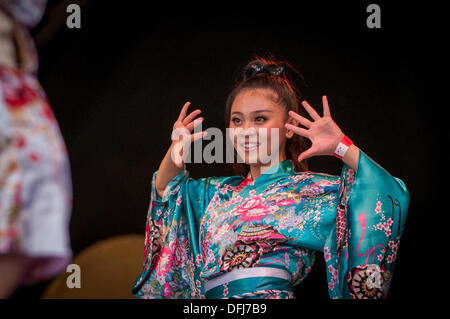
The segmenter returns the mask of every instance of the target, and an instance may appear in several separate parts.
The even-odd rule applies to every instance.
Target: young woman
[[[382,298],[386,296],[389,286],[409,203],[409,194],[402,181],[391,176],[350,141],[332,119],[327,99],[323,96],[323,116],[319,115],[305,100],[302,105],[311,117],[307,118],[299,114],[299,95],[286,75],[287,64],[257,57],[244,68],[244,76],[228,96],[225,108],[227,126],[245,133],[232,138],[236,152],[245,162],[233,164],[238,175],[234,176],[191,179],[184,167],[181,144],[187,141],[182,138],[174,140],[158,170],[153,176],[151,198],[146,227],[144,270],[135,282],[132,291],[136,296],[146,298],[295,298],[292,288],[305,278],[313,265],[315,252],[320,251],[324,253],[330,298]],[[341,158],[344,164],[340,177],[307,171],[306,158],[320,155],[333,155]],[[194,120],[202,111],[196,110],[188,114],[189,103],[185,103],[173,128],[191,131],[204,119]],[[272,165],[262,161],[259,150],[264,146],[277,162]],[[260,132],[279,131],[277,143],[269,143],[271,137]],[[205,132],[189,135],[189,141],[201,138]],[[305,150],[305,139],[311,140],[311,147]]]

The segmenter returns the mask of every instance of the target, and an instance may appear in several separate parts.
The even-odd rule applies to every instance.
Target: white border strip
[[[291,281],[291,276],[289,272],[285,270],[279,268],[267,267],[254,267],[252,268],[247,268],[234,270],[230,272],[226,273],[208,281],[204,283],[205,293],[211,289],[229,282],[237,280],[246,278],[261,277],[275,277],[285,279]]]

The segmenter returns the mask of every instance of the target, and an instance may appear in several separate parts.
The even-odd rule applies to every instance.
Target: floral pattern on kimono
[[[229,289],[232,283],[225,284],[220,289],[221,298],[293,298],[292,288],[305,278],[313,265],[316,251],[324,252],[329,298],[381,298],[386,296],[409,203],[409,193],[401,180],[393,177],[361,151],[356,172],[344,165],[341,176],[335,176],[310,172],[294,172],[292,163],[286,160],[274,166],[255,180],[239,176],[192,179],[185,169],[169,183],[162,198],[157,195],[155,187],[156,171],[153,176],[151,200],[147,218],[144,269],[135,282],[132,291],[136,296],[146,298],[207,298],[204,287],[205,282],[234,270],[255,267],[281,268],[290,274],[290,289],[277,292],[254,290],[250,287],[235,288],[232,294]]]
[[[33,284],[51,278],[64,270],[72,256],[69,232],[70,215],[72,206],[72,188],[70,167],[66,148],[60,130],[45,93],[37,78],[38,58],[33,41],[27,29],[37,24],[43,15],[47,0],[24,1],[20,0],[6,1],[0,0],[0,10],[2,22],[1,31],[3,41],[11,41],[6,44],[16,50],[0,50],[4,62],[0,67],[0,254],[20,254],[26,256],[29,261],[22,277],[22,284]]]
[[[0,67],[0,254],[19,254],[29,257],[29,262],[22,279],[23,284],[31,284],[51,278],[64,270],[72,255],[69,233],[69,226],[72,203],[72,189],[70,168],[66,148],[57,123],[44,92],[33,74],[16,69]]]

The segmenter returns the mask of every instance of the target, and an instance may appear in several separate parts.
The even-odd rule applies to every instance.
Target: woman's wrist
[[[359,154],[359,150],[347,136],[341,132],[337,143],[334,151],[332,155],[340,159],[348,166],[355,171],[357,169]]]
[[[162,194],[166,187],[168,183],[184,169],[184,167],[178,167],[174,162],[172,156],[172,151],[177,141],[173,141],[161,163],[159,167],[158,172],[155,183],[156,188],[158,195]]]
[[[355,171],[357,170],[359,155],[359,149],[355,144],[351,144],[348,148],[345,154],[342,158],[342,161],[348,166]]]

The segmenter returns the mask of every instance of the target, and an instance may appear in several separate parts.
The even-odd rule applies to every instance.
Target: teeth
[[[258,144],[260,143],[245,143],[247,144],[242,144],[241,143],[242,147],[247,148],[254,148],[260,145]]]
[[[251,151],[255,151],[260,144],[261,143],[257,143],[247,142],[249,143],[245,143],[241,144],[242,149],[247,152]]]

